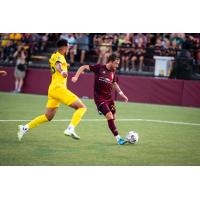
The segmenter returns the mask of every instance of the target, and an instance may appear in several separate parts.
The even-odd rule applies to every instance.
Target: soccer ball
[[[139,136],[138,133],[135,132],[135,131],[131,131],[127,133],[126,138],[129,143],[134,144],[138,143]]]

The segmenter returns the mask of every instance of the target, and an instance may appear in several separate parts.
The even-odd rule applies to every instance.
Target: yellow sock
[[[47,117],[45,116],[47,115],[41,115],[31,121],[27,124],[28,128],[31,129],[36,127],[43,123],[48,121]]]
[[[87,109],[88,108],[80,108],[76,110],[73,115],[72,118],[70,125],[73,125],[75,128],[79,123],[80,121]]]

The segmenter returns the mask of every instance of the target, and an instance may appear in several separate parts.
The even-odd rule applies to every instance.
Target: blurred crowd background
[[[171,56],[175,58],[181,54],[188,59],[192,60],[192,73],[198,77],[200,74],[200,33],[86,33],[27,33],[0,33],[0,66],[15,66],[17,61],[18,62],[26,63],[27,67],[44,68],[49,68],[48,60],[52,52],[56,51],[56,41],[61,38],[67,39],[70,47],[69,55],[67,55],[67,59],[70,64],[70,67],[72,71],[77,69],[80,65],[87,63],[87,64],[96,63],[105,64],[109,55],[112,53],[116,53],[120,58],[121,62],[120,63],[119,73],[126,74],[153,76],[155,63],[154,56]],[[186,50],[184,56],[182,50]]]

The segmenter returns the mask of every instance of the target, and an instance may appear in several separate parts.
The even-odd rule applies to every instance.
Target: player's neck
[[[64,55],[64,53],[60,50],[57,51],[62,55]]]
[[[109,63],[107,63],[106,66],[107,69],[111,71],[111,67]]]

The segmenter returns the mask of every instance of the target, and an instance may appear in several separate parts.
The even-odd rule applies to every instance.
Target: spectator
[[[156,43],[154,47],[154,54],[157,56],[162,56],[163,43],[162,42],[161,38],[157,38]]]
[[[3,50],[3,60],[6,62],[13,62],[13,53],[15,52],[16,48],[17,48],[15,43],[13,42],[15,41],[10,40],[8,41],[7,41],[6,45]]]
[[[163,43],[163,47],[162,56],[171,56],[171,49],[170,51],[171,47],[171,44],[169,40],[170,39],[164,38]]]
[[[200,49],[200,34],[193,34],[193,48],[196,49]]]
[[[61,34],[60,38],[62,39],[66,39],[68,41],[69,47],[70,63],[73,67],[74,65],[74,59],[77,52],[77,43],[75,38],[73,34],[71,33],[64,33],[66,34]]]
[[[147,42],[147,38],[144,34],[140,33],[139,33],[135,35],[134,34],[133,40],[135,41],[133,41],[135,46],[139,46],[138,45],[140,42],[140,46],[142,42],[142,46],[146,47]]]
[[[80,53],[80,62],[81,66],[83,64],[85,60],[86,52],[90,51],[89,50],[89,39],[87,34],[80,33],[77,37],[77,40],[78,50]]]
[[[22,34],[20,33],[13,33],[9,34],[9,39],[12,40],[16,41],[16,40],[20,41],[22,38]]]
[[[16,64],[14,75],[15,77],[15,88],[14,92],[18,93],[21,92],[21,88],[22,88],[25,76],[26,75],[27,63],[26,64],[27,53],[24,47],[23,46],[19,46],[17,51],[14,54],[14,58],[16,58],[17,59]]]
[[[118,35],[119,34],[114,34],[112,38],[112,52],[115,54],[119,57],[119,50],[118,45],[119,43],[118,38],[119,40]]]
[[[200,49],[199,49],[196,54],[195,65],[194,73],[195,71],[195,73],[200,75]]]
[[[110,36],[104,36],[103,39],[103,43],[102,41],[99,51],[100,49],[100,51],[97,63],[102,64],[106,64],[107,62],[108,57],[111,55],[112,51],[112,42],[111,38],[108,37]]]
[[[100,53],[100,46],[103,40],[102,36],[98,34],[95,34],[93,38],[93,47],[96,54],[97,55],[101,54]]]
[[[31,62],[31,57],[32,55],[35,51],[37,45],[39,41],[34,35],[34,34],[29,33],[25,33],[24,35],[23,33],[22,44],[26,50],[27,55],[26,58],[27,63],[30,64]]]
[[[61,34],[59,33],[49,33],[48,38],[49,41],[54,42],[58,41],[58,39],[59,39]]]
[[[124,34],[121,34],[119,35],[118,44],[120,48],[121,44],[125,42],[126,34],[122,33]]]
[[[178,52],[178,47],[175,39],[172,43],[170,50],[170,55],[174,57],[176,57],[176,56]]]
[[[120,49],[121,63],[121,67],[120,71],[124,72],[122,71],[124,71],[128,72],[129,70],[129,66],[130,58],[132,54],[132,43],[130,41],[128,36],[126,36],[125,39],[125,41],[121,44]]]
[[[152,42],[154,35],[150,33],[147,33],[146,35],[146,39],[147,43],[146,41],[146,47],[151,48],[153,45],[153,40]]]
[[[175,60],[175,64],[172,69],[169,77],[172,78],[182,79],[189,80],[192,78],[194,59],[192,56],[191,52],[185,47],[187,47],[185,43],[184,46],[182,50],[178,53]],[[177,42],[175,41],[174,41],[175,43]]]
[[[139,63],[139,66],[138,71],[141,72],[142,72],[142,68],[144,63],[144,56],[145,52],[144,47],[142,44],[143,43],[141,39],[133,52],[133,55],[131,59],[132,69],[130,70],[134,71],[135,69],[135,63],[138,59]]]
[[[173,45],[174,40],[176,43],[177,48],[181,49],[179,48],[181,48],[184,41],[185,35],[186,34],[172,33],[170,37],[170,41]]]
[[[173,41],[173,46],[171,46],[170,40],[168,38],[164,38],[163,43],[162,56],[170,56],[175,57],[177,53],[177,48],[176,41]]]
[[[47,33],[42,33],[44,34],[40,34],[36,36],[36,33],[35,35],[35,39],[34,39],[37,44],[35,49],[33,50],[45,51],[46,49],[49,38],[49,34]]]

